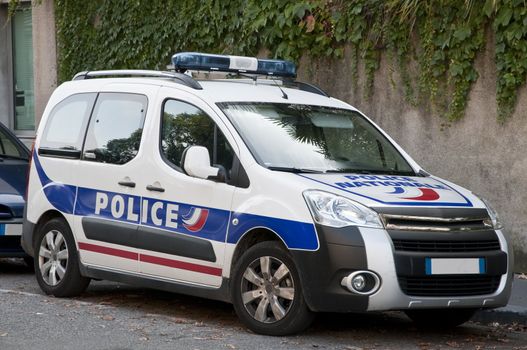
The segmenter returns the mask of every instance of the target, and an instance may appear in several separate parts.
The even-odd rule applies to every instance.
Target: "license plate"
[[[443,275],[447,274],[451,275],[460,274],[484,274],[486,271],[486,263],[484,258],[426,258],[425,261],[426,275]]]
[[[7,236],[20,236],[22,232],[22,224],[0,224],[0,235],[2,236],[6,235]]]

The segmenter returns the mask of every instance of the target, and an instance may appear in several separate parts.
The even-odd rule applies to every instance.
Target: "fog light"
[[[353,276],[352,282],[354,289],[358,291],[362,291],[366,285],[366,281],[363,275],[362,276],[361,274],[354,277]]]
[[[371,271],[363,270],[353,272],[343,278],[341,282],[341,285],[353,293],[361,295],[369,295],[373,294],[379,290],[381,283],[381,281],[378,275]]]

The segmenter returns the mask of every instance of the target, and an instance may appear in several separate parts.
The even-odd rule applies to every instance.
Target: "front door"
[[[233,167],[233,162],[236,158],[237,149],[233,139],[212,109],[195,97],[179,91],[163,87],[160,92],[162,102],[159,120],[153,124],[151,139],[154,145],[145,176],[146,186],[142,188],[142,213],[141,224],[138,231],[138,242],[144,242],[144,249],[140,249],[140,258],[139,269],[141,273],[173,280],[213,286],[220,286],[222,279],[222,267],[225,248],[225,239],[230,217],[231,203],[235,187],[229,183],[212,181],[188,176],[182,168],[181,160],[185,148],[194,145],[205,146],[209,150],[212,164],[223,166],[229,172]]]

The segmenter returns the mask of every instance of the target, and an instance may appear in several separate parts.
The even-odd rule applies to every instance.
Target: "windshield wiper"
[[[267,169],[277,171],[287,172],[296,173],[324,173],[324,171],[317,170],[313,169],[302,168],[290,167],[270,166],[268,166]]]
[[[345,168],[341,169],[332,169],[325,171],[328,173],[345,173],[368,174],[380,174],[389,175],[410,176],[415,176],[417,175],[413,172],[409,172],[393,170],[371,169],[360,169],[348,168]]]

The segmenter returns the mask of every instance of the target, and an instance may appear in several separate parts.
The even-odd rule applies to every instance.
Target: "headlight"
[[[343,197],[326,192],[317,190],[306,190],[303,194],[307,204],[311,212],[315,222],[324,225],[334,227],[342,227],[354,225],[367,227],[382,228],[383,226],[377,213],[363,205]]]
[[[492,226],[495,229],[499,229],[503,228],[503,226],[501,222],[497,213],[487,200],[482,197],[478,195],[476,195],[485,205],[487,209],[487,211],[489,215]]]

